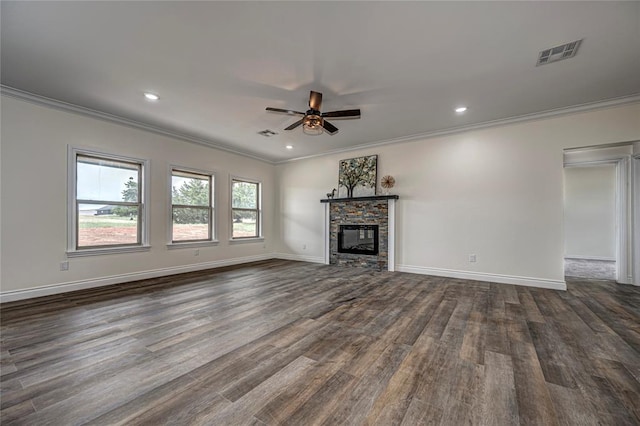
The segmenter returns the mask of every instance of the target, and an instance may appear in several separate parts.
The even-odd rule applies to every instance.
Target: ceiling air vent
[[[266,137],[270,137],[279,134],[269,129],[264,129],[266,130],[260,131],[257,133],[259,134]]]
[[[579,46],[580,46],[582,39],[575,41],[547,49],[540,52],[536,66],[546,64],[573,57],[577,52]]]

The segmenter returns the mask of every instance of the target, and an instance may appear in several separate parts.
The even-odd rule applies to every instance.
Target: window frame
[[[67,248],[66,253],[67,257],[74,257],[144,251],[150,251],[149,238],[149,210],[148,206],[149,194],[148,182],[150,182],[149,160],[119,155],[88,148],[75,147],[68,145],[67,174]],[[139,211],[138,218],[138,241],[134,244],[114,244],[78,247],[79,227],[79,204],[92,204],[99,200],[77,200],[77,160],[79,156],[83,156],[134,164],[140,167],[138,174],[139,180],[139,203],[121,202],[105,202],[104,204],[111,205],[138,206]]]
[[[199,169],[191,167],[184,167],[180,165],[170,164],[168,168],[168,217],[169,223],[167,237],[167,248],[171,249],[180,248],[198,247],[218,244],[217,235],[217,226],[218,222],[217,217],[217,191],[216,187],[217,177],[215,171]],[[203,206],[181,205],[173,205],[172,180],[174,171],[205,176],[209,177],[209,238],[196,240],[183,240],[173,241],[173,207],[193,208],[194,207],[199,208]]]
[[[247,178],[236,176],[230,176],[229,183],[229,207],[230,211],[229,222],[230,240],[231,242],[252,241],[260,241],[264,240],[263,231],[262,204],[262,181],[255,179]],[[233,208],[233,186],[234,182],[243,182],[257,185],[257,204],[256,209],[238,208]],[[238,237],[234,237],[233,232],[233,219],[235,210],[256,212],[256,236]]]

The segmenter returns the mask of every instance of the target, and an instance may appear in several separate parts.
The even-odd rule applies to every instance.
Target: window
[[[82,252],[102,252],[112,250],[120,251],[133,248],[143,248],[146,244],[145,198],[143,188],[146,161],[74,149],[70,149],[70,179],[69,232],[68,254],[78,256]]]
[[[232,178],[232,186],[231,190],[232,200],[232,239],[249,238],[256,238],[261,236],[261,221],[260,198],[260,183],[258,182]]]
[[[209,241],[213,240],[213,175],[204,173],[172,168],[171,174],[171,202],[172,206],[171,239],[173,243]]]

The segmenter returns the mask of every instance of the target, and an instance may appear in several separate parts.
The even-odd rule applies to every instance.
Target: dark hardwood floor
[[[2,425],[161,424],[261,425],[266,424],[391,425],[447,424],[625,425],[640,424],[640,288],[596,281],[570,282],[568,292],[286,261],[271,261],[131,283],[1,305],[1,421]]]

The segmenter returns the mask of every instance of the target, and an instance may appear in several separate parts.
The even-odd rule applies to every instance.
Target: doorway
[[[634,238],[634,209],[640,197],[634,194],[637,190],[633,168],[634,146],[632,142],[570,149],[564,151],[564,205],[565,277],[570,278],[577,277],[581,279],[612,279],[621,284],[634,284],[634,265],[639,253],[633,248],[638,242],[639,237]],[[611,277],[611,270],[615,270],[615,275]]]
[[[597,164],[569,166],[564,169],[565,256],[565,277],[572,278],[607,280],[616,280],[616,163]]]

